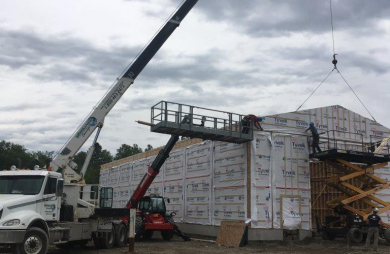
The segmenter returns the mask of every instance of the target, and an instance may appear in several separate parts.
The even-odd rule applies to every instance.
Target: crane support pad
[[[313,156],[309,156],[312,158],[316,158],[322,161],[326,160],[341,159],[342,159],[349,162],[369,164],[370,165],[379,163],[388,162],[390,161],[390,155],[377,154],[368,152],[364,152],[349,150],[335,149],[332,149],[324,151],[318,153]]]

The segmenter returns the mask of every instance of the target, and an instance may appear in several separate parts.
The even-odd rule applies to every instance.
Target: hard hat
[[[39,170],[39,165],[35,165],[34,168],[34,170]]]
[[[309,126],[310,124],[310,126],[314,126],[314,122],[310,122]]]
[[[259,116],[257,116],[257,118],[259,122],[263,121],[263,117]]]
[[[373,208],[373,212],[376,213],[380,210],[377,208]]]
[[[11,171],[16,171],[16,169],[17,169],[15,165],[12,165],[11,167]]]

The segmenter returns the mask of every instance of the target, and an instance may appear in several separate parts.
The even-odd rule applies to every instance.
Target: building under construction
[[[249,137],[242,134],[239,120],[234,121],[230,113],[214,111],[212,117],[206,109],[179,104],[162,102],[152,107],[152,131],[170,134],[174,133],[194,138],[178,142],[148,191],[148,195],[153,194],[161,195],[169,199],[166,210],[177,213],[174,218],[184,232],[203,235],[216,236],[222,220],[245,220],[249,225],[249,240],[283,240],[283,229],[299,229],[300,238],[311,235],[311,231],[316,225],[315,221],[323,221],[339,207],[365,217],[373,207],[379,207],[383,222],[389,222],[390,196],[387,180],[390,173],[387,163],[389,161],[387,144],[373,153],[384,137],[390,135],[390,130],[380,124],[338,105],[267,116],[261,124],[264,131],[254,131]],[[148,165],[153,161],[161,148],[102,165],[100,185],[114,187],[114,207],[124,207],[145,173]],[[305,131],[313,121],[320,132],[320,146],[323,151],[315,159],[310,158],[311,148],[311,135]],[[194,125],[185,127],[180,125],[184,115],[190,115]],[[227,135],[221,135],[221,130],[226,130]],[[189,111],[184,112],[187,106]]]

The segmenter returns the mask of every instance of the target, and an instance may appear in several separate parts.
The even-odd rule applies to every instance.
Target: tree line
[[[15,144],[4,140],[0,142],[0,170],[9,170],[13,165],[20,169],[33,169],[35,165],[39,165],[41,168],[54,157],[55,153],[54,151],[28,151],[23,145]],[[136,144],[131,145],[123,144],[118,148],[115,155],[112,155],[111,152],[105,149],[98,143],[96,143],[95,149],[90,162],[88,168],[85,178],[86,183],[91,184],[97,184],[99,181],[100,165],[124,158],[153,149],[153,148],[149,143],[144,150]],[[74,156],[73,160],[78,166],[76,171],[80,171],[87,155],[85,151],[80,151]]]

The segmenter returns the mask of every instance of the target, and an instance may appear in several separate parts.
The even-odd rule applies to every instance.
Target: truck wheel
[[[136,220],[135,231],[136,232],[135,239],[138,240],[141,238],[141,234],[137,233],[140,232],[143,227],[144,229],[144,224],[143,220],[141,216],[136,216]]]
[[[20,250],[20,253],[25,254],[44,254],[47,252],[48,248],[48,237],[45,231],[41,229],[36,227],[28,228],[25,237],[23,241],[19,246]]]
[[[387,242],[390,242],[390,230],[389,229],[385,229],[383,234],[384,238]]]
[[[120,224],[118,228],[118,233],[116,237],[115,238],[115,242],[118,247],[122,247],[125,246],[127,237],[127,230],[124,224]]]
[[[169,230],[162,230],[161,233],[162,238],[167,241],[171,240],[172,239],[174,235],[173,231]]]
[[[102,238],[101,240],[103,250],[104,249],[109,249],[113,248],[115,241],[115,230],[113,226],[111,232],[107,232],[105,238]]]
[[[354,243],[358,243],[362,242],[363,238],[363,234],[361,230],[358,228],[351,228],[348,232],[348,236],[350,240]]]
[[[143,234],[143,238],[146,239],[151,239],[153,236],[154,231],[150,230],[146,230]]]

